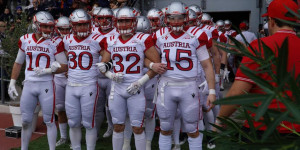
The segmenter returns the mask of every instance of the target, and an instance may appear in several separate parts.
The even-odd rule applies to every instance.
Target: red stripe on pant
[[[147,105],[146,101],[146,97],[145,99],[145,112],[144,113],[142,122],[140,127],[143,127],[144,122],[145,118],[146,108],[147,108],[146,103]]]
[[[95,116],[97,104],[99,89],[98,85],[96,82],[97,88],[97,92],[94,104],[93,114],[92,127],[93,129],[94,127]]]
[[[51,120],[51,124],[54,120],[54,116],[55,106],[55,98],[56,100],[55,93],[55,85],[54,80],[52,80],[53,88],[53,108]]]

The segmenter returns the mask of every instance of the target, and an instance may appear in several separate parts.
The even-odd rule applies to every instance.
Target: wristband
[[[149,64],[149,68],[152,69],[152,66],[155,64],[152,62]]]
[[[143,77],[138,80],[138,81],[141,85],[145,84],[149,79],[150,81],[150,78],[148,74],[145,74]]]
[[[215,89],[209,89],[209,95],[212,94],[212,95],[216,95],[216,93]]]
[[[106,71],[112,70],[111,69],[113,66],[114,65],[110,62],[106,62],[105,65]]]

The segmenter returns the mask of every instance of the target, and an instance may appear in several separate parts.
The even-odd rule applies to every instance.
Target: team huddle
[[[216,41],[228,43],[228,35],[235,36],[236,32],[230,29],[231,21],[219,21],[214,24],[209,14],[202,13],[201,7],[194,5],[187,7],[183,2],[173,2],[162,10],[154,8],[148,11],[147,17],[141,15],[138,9],[126,7],[112,10],[107,8],[94,8],[90,15],[82,9],[75,10],[69,17],[60,17],[56,22],[48,12],[42,11],[35,14],[32,25],[35,32],[21,36],[19,43],[19,51],[13,69],[8,92],[12,99],[16,99],[18,93],[15,86],[24,61],[26,61],[25,78],[21,99],[22,125],[22,150],[28,149],[32,131],[31,127],[34,110],[37,104],[41,105],[44,121],[47,126],[47,135],[50,150],[54,150],[56,146],[66,143],[67,139],[67,125],[70,129],[69,132],[72,149],[81,150],[82,125],[86,130],[86,146],[88,150],[94,150],[101,126],[106,116],[108,128],[103,137],[108,137],[112,135],[113,150],[130,150],[131,135],[134,134],[135,146],[137,150],[150,150],[156,124],[154,116],[158,116],[160,125],[159,148],[163,150],[170,150],[174,140],[174,150],[180,149],[179,140],[180,131],[188,134],[189,150],[201,150],[203,135],[198,130],[212,130],[210,123],[214,123],[219,109],[213,105],[214,101],[222,96],[220,92],[223,87],[224,79],[228,80],[227,59],[227,53],[218,49]],[[57,110],[61,139],[57,142],[57,131],[54,115],[55,109]]]

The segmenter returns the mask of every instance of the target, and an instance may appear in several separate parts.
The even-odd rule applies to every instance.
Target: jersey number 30
[[[69,59],[70,62],[74,62],[73,63],[72,67],[70,63],[69,66],[70,69],[75,69],[78,65],[80,69],[83,70],[89,70],[92,66],[93,61],[93,57],[91,53],[85,51],[80,53],[78,56],[78,63],[76,59],[77,57],[77,56],[75,52],[72,51],[68,53]],[[89,59],[87,60],[89,61],[87,66],[85,67],[83,66],[82,61],[84,55],[87,55]]]

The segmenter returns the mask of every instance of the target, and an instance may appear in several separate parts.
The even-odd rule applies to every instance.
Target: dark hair
[[[284,26],[293,27],[293,25],[286,23],[278,19],[274,18],[273,18],[277,26],[281,28],[282,27]]]

